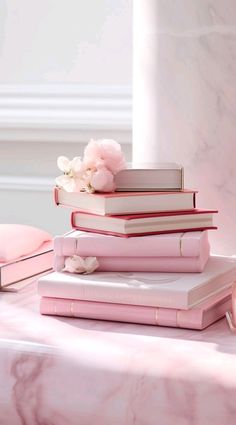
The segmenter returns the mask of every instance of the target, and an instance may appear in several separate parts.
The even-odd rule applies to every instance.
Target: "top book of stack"
[[[184,170],[182,166],[176,163],[157,163],[155,168],[142,168],[136,169],[131,167],[126,169],[122,170],[116,174],[114,178],[116,186],[116,191],[178,191],[184,189]]]

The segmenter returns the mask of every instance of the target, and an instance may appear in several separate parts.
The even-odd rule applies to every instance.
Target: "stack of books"
[[[231,288],[236,276],[236,260],[229,257],[211,256],[208,238],[208,229],[214,229],[213,216],[217,211],[196,209],[196,191],[183,189],[183,167],[173,164],[168,164],[149,170],[124,169],[116,175],[116,192],[88,194],[84,192],[72,193],[55,187],[55,204],[73,208],[71,222],[73,230],[54,239],[54,272],[39,279],[38,290],[41,298],[39,311],[43,314],[158,325],[197,329],[202,329],[224,316],[230,305]],[[69,273],[65,271],[66,260],[78,256],[83,258],[96,257],[98,266],[96,271],[90,274]]]

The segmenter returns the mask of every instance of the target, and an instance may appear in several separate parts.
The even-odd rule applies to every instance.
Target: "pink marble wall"
[[[220,230],[211,233],[212,252],[224,254],[236,254],[236,87],[235,83],[236,67],[236,0],[174,0],[149,0],[151,1],[139,0],[134,3],[136,28],[134,32],[134,79],[134,91],[133,154],[135,162],[177,161],[185,166],[185,187],[199,189],[198,207],[219,209],[219,214],[215,221]]]

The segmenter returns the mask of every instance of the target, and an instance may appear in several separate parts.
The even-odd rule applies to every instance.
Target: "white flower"
[[[87,257],[83,258],[77,255],[72,255],[74,256],[68,257],[65,260],[65,266],[63,270],[64,271],[71,273],[75,273],[82,274],[80,273],[88,274],[94,272],[99,266],[99,264],[96,257]]]
[[[83,164],[80,157],[75,157],[70,161],[66,156],[60,156],[57,160],[58,167],[64,174],[60,176],[55,179],[56,185],[62,188],[68,192],[78,192],[83,190],[84,186],[83,177],[84,169]]]

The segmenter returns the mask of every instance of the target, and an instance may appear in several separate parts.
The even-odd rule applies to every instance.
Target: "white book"
[[[181,164],[174,163],[157,163],[155,168],[139,168],[139,169],[131,167],[120,171],[115,177],[116,191],[163,191],[182,190],[184,187],[184,170]]]
[[[147,213],[166,211],[193,210],[195,207],[195,199],[196,191],[192,190],[185,190],[177,192],[124,192],[102,193],[94,193],[90,194],[85,192],[67,192],[60,188],[55,188],[55,204],[71,207],[80,211],[94,214],[105,215]]]
[[[93,232],[98,232],[111,235],[127,237],[132,236],[137,236],[154,234],[158,235],[159,234],[175,232],[185,232],[195,230],[217,229],[213,224],[213,214],[218,212],[211,210],[205,210],[195,209],[190,211],[184,211],[166,212],[147,214],[119,215],[105,216],[85,213],[78,211],[72,212],[71,223],[73,228]]]
[[[236,259],[230,257],[212,256],[208,261],[207,265],[202,273],[179,273],[115,272],[97,272],[87,275],[82,275],[59,272],[54,272],[39,279],[38,284],[38,291],[40,296],[103,302],[126,304],[181,309],[188,309],[207,299],[211,296],[231,286],[236,277]]]

